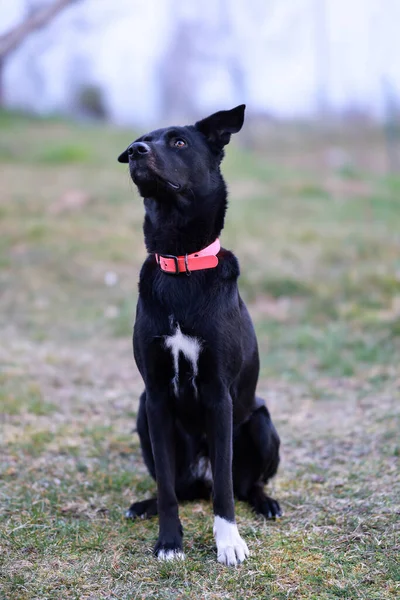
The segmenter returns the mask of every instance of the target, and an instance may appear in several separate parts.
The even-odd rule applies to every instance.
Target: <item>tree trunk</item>
[[[0,108],[3,104],[4,100],[3,77],[4,67],[4,63],[2,59],[0,57]]]
[[[65,8],[78,0],[56,0],[50,5],[36,10],[21,23],[8,32],[0,36],[0,62],[4,63],[4,59],[11,53],[20,46],[23,41],[27,38],[30,33],[45,26]]]

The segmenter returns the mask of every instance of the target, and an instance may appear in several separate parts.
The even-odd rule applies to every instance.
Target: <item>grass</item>
[[[251,550],[251,559],[234,570],[217,565],[213,541],[211,507],[203,502],[181,507],[187,561],[176,565],[160,564],[150,556],[157,533],[157,521],[125,522],[123,515],[131,500],[154,493],[154,484],[145,471],[134,429],[138,397],[143,387],[131,357],[131,333],[139,269],[145,254],[141,237],[142,205],[116,157],[133,137],[132,132],[0,113],[1,138],[0,259],[0,397],[2,460],[0,468],[0,598],[5,600],[222,598],[287,599],[394,599],[399,596],[400,430],[399,388],[400,382],[400,178],[380,174],[380,147],[374,135],[370,139],[370,154],[365,156],[365,143],[351,147],[356,159],[351,172],[334,172],[321,164],[322,148],[305,138],[300,149],[265,144],[254,153],[231,146],[223,167],[230,187],[230,206],[222,244],[235,250],[242,264],[241,289],[256,324],[263,368],[259,389],[269,405],[282,438],[283,462],[272,489],[286,513],[278,523],[266,523],[254,517],[245,505],[237,503],[237,523]]]

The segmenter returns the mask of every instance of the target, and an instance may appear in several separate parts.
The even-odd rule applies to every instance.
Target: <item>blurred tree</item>
[[[190,118],[196,114],[196,104],[197,90],[196,69],[199,56],[198,47],[201,36],[201,27],[197,21],[191,22],[186,19],[178,19],[169,45],[161,58],[159,70],[159,83],[163,117],[167,119],[182,118]]]
[[[315,26],[314,35],[315,48],[314,57],[315,61],[316,107],[318,115],[323,118],[330,114],[329,99],[330,60],[329,22],[328,17],[326,0],[314,0],[313,10],[314,12],[314,22]]]
[[[171,12],[174,12],[175,20],[169,45],[161,59],[159,73],[159,82],[163,116],[169,119],[186,117],[191,118],[199,114],[201,89],[209,84],[210,76],[206,74],[219,68],[226,75],[236,102],[245,102],[247,93],[247,85],[244,68],[241,62],[241,52],[236,42],[237,38],[232,18],[234,6],[230,0],[204,0],[199,5],[192,4],[188,15],[187,8],[188,4],[187,0],[171,0]]]
[[[388,168],[389,172],[400,172],[400,104],[397,96],[395,87],[389,79],[386,77],[382,79],[382,89],[384,100],[385,119],[384,126],[384,133],[385,137],[388,162]]]
[[[24,20],[9,31],[0,36],[0,105],[2,104],[3,96],[2,76],[5,62],[12,53],[20,47],[20,46],[32,32],[44,27],[49,23],[62,11],[70,5],[80,0],[54,0],[54,1],[29,11],[27,16]]]

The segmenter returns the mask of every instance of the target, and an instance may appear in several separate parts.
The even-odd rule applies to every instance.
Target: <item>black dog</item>
[[[257,341],[250,317],[238,291],[239,268],[237,259],[230,251],[220,248],[218,238],[223,228],[227,202],[227,190],[219,167],[231,135],[242,129],[245,106],[241,105],[229,111],[220,111],[192,126],[166,128],[150,132],[132,143],[119,157],[119,162],[129,163],[130,174],[145,202],[144,236],[148,255],[140,272],[139,295],[133,340],[135,360],[145,383],[145,390],[141,397],[137,423],[144,460],[150,473],[157,483],[157,497],[132,504],[126,515],[131,518],[159,514],[159,537],[153,552],[161,559],[182,558],[182,529],[178,513],[178,501],[209,498],[212,492],[214,512],[214,531],[219,562],[234,566],[248,557],[248,549],[235,524],[234,496],[249,503],[256,512],[267,518],[274,518],[281,515],[279,504],[264,494],[264,485],[277,471],[279,460],[279,438],[263,400],[255,395],[259,366]]]

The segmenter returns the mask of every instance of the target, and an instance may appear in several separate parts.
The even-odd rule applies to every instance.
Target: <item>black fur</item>
[[[162,550],[180,551],[182,547],[182,530],[178,514],[178,501],[213,497],[214,514],[234,523],[234,495],[250,504],[256,512],[270,519],[281,515],[278,503],[264,494],[263,486],[277,471],[279,460],[279,439],[265,404],[255,393],[259,370],[257,341],[249,314],[238,292],[237,281],[239,274],[238,261],[232,252],[221,248],[218,255],[219,263],[217,268],[173,275],[162,272],[153,254],[184,255],[205,248],[219,236],[223,228],[227,202],[227,191],[220,169],[225,146],[243,124],[245,106],[241,105],[230,111],[221,111],[191,126],[160,129],[142,136],[120,155],[119,162],[129,163],[130,174],[145,202],[144,236],[148,255],[140,272],[139,295],[133,341],[135,359],[145,384],[145,390],[141,397],[137,424],[144,460],[152,477],[157,481],[157,498],[134,503],[126,515],[132,518],[159,514],[159,538],[154,550],[157,555]],[[175,374],[172,354],[165,344],[166,337],[173,335],[179,324],[182,334],[200,339],[201,347],[198,360],[198,374],[195,380],[191,363],[180,352],[178,394],[172,384]],[[214,484],[205,475],[205,464],[210,459]]]

